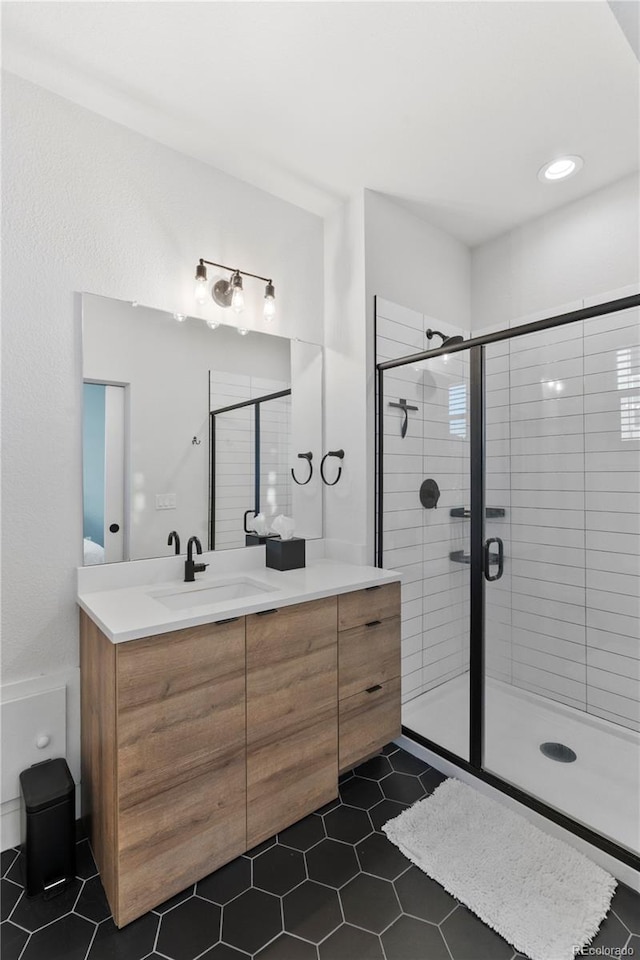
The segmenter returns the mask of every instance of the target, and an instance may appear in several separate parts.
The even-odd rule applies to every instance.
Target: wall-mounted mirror
[[[315,344],[252,332],[240,337],[235,327],[220,326],[212,330],[202,321],[85,293],[82,299],[83,370],[83,420],[84,564],[172,555],[175,548],[167,542],[172,530],[178,533],[184,553],[189,536],[197,535],[206,549],[227,549],[246,545],[245,525],[257,511],[271,517],[283,513],[294,517],[297,535],[310,539],[322,537],[322,488],[317,469],[322,445],[322,348]],[[295,484],[290,471],[306,480],[306,462],[296,455],[313,450],[316,467],[310,484]]]

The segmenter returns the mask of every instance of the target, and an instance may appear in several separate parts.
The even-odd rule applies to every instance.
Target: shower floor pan
[[[497,680],[487,679],[485,690],[486,714],[484,768],[635,852],[640,853],[640,734],[612,723]],[[402,724],[463,758],[468,759],[469,727],[469,676],[465,673],[405,703],[402,709]],[[559,763],[543,755],[539,746],[546,741],[560,742],[574,750],[578,758],[572,763]]]

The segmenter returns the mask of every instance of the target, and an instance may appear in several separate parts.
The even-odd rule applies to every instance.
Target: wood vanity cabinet
[[[246,616],[247,660],[247,843],[251,848],[337,796],[337,605],[336,596]]]
[[[87,817],[93,850],[116,924],[121,927],[246,850],[246,818],[245,635],[244,620],[199,626],[139,640],[113,644],[81,610],[82,732],[82,774],[83,814]]]
[[[82,739],[82,804],[96,861],[116,924],[121,927],[249,849],[332,800],[338,793],[338,772],[357,764],[400,733],[400,584],[394,583],[132,641],[112,643],[82,610],[80,614]]]
[[[401,727],[400,709],[401,705],[400,688],[401,660],[400,583],[391,583],[340,595],[338,599],[339,701],[339,768],[341,772],[350,768],[366,757],[374,753],[386,743],[400,735]]]

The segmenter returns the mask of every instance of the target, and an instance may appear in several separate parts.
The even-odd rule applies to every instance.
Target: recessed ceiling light
[[[548,162],[538,171],[538,179],[544,183],[557,181],[566,179],[576,174],[583,166],[583,160],[580,156],[574,155],[561,157]]]

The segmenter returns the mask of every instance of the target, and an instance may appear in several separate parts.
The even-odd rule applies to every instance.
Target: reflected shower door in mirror
[[[245,545],[244,513],[258,508],[271,517],[282,512],[294,517],[297,534],[310,539],[322,537],[322,491],[316,475],[308,486],[298,487],[290,476],[299,450],[322,450],[322,349],[319,345],[253,332],[241,337],[235,328],[222,325],[213,330],[197,318],[176,319],[173,314],[93,295],[83,295],[83,423],[84,563],[171,556],[175,548],[167,543],[170,531],[177,530],[183,545],[193,534],[213,550]],[[227,415],[217,456],[211,444],[212,411],[246,403],[253,414],[252,433],[246,433],[246,415]],[[261,409],[259,455],[256,460],[255,407]],[[235,480],[222,463],[234,464],[240,469]],[[290,395],[267,401],[266,396],[286,391]]]

